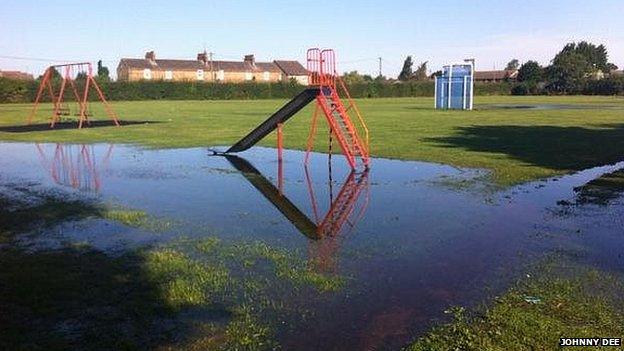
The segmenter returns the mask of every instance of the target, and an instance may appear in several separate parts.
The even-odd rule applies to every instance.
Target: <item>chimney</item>
[[[155,56],[155,55],[154,51],[148,51],[150,52],[146,52],[145,57],[146,61],[147,59],[151,65],[156,65]]]
[[[255,58],[253,54],[249,54],[251,55],[245,55],[244,57],[244,61],[245,63],[249,63],[252,67],[255,67]]]
[[[205,66],[209,65],[208,64],[208,56],[206,51],[205,51],[197,54],[197,60],[201,62]]]

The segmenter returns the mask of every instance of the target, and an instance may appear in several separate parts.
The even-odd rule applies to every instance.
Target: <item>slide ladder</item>
[[[332,133],[336,138],[351,168],[356,169],[361,164],[367,170],[370,164],[368,129],[345,85],[340,78],[336,71],[334,51],[329,49],[324,50],[316,49],[308,49],[307,58],[307,63],[309,75],[309,84],[319,86],[319,92],[317,96],[317,104],[323,112],[331,129]],[[349,114],[351,110],[359,123],[359,130]],[[341,92],[347,102],[347,107],[338,93]],[[364,139],[360,135],[360,131],[364,133]]]
[[[356,173],[353,172],[349,175],[337,197],[332,203],[330,209],[319,225],[318,228],[318,232],[321,237],[338,233],[353,212],[357,201],[360,195],[362,188],[368,184],[368,172]]]

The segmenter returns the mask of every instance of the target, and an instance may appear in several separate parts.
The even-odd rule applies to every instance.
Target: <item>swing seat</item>
[[[84,116],[89,117],[93,116],[91,112],[89,111],[85,111]],[[74,116],[80,116],[80,115],[79,111],[78,113],[75,113]]]
[[[59,108],[57,112],[56,110],[56,115],[61,115],[65,116],[70,115],[70,111],[69,108]]]

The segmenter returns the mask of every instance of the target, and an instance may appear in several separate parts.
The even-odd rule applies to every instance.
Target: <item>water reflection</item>
[[[109,144],[101,161],[97,158],[94,146],[84,144],[80,145],[58,143],[50,149],[47,145],[35,144],[42,166],[49,174],[53,181],[57,184],[88,192],[99,193],[102,183],[101,172],[107,168],[111,158],[114,146]]]
[[[307,167],[305,169],[307,187],[314,216],[313,221],[294,204],[283,191],[283,178],[282,163],[279,164],[278,179],[278,186],[276,186],[256,168],[245,159],[231,155],[225,155],[226,159],[268,200],[304,235],[312,240],[309,249],[310,263],[315,270],[321,272],[336,273],[336,264],[342,232],[350,232],[364,215],[370,198],[368,174],[368,170],[361,172],[351,171],[340,185],[341,187],[338,194],[334,196],[331,167],[329,168],[327,185],[329,189],[329,209],[324,215],[320,215],[319,208],[312,183],[312,178]]]

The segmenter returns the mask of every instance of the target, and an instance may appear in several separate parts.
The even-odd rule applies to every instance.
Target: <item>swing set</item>
[[[90,88],[96,91],[97,96],[102,103],[107,114],[115,126],[120,126],[118,118],[110,105],[106,100],[99,86],[93,77],[93,71],[91,63],[82,62],[57,65],[53,65],[47,68],[40,83],[34,105],[28,118],[28,125],[32,124],[34,118],[45,93],[47,91],[50,99],[53,104],[53,111],[50,124],[50,128],[54,128],[56,124],[61,121],[61,116],[70,116],[72,113],[71,104],[64,98],[68,90],[72,92],[71,97],[75,103],[75,107],[73,111],[74,116],[78,117],[78,129],[82,128],[85,123],[89,126],[92,114],[89,104],[89,98]],[[60,74],[61,78],[60,86],[56,89],[58,79],[54,78],[55,73]]]

